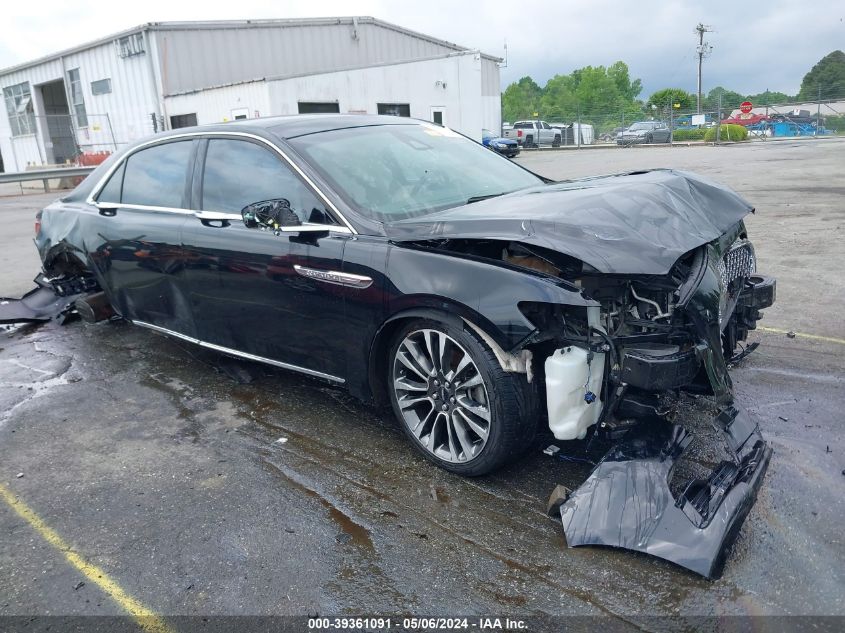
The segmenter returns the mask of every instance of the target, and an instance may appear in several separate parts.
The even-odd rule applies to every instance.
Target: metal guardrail
[[[86,166],[84,167],[67,167],[26,171],[22,172],[0,173],[0,184],[5,183],[10,183],[41,180],[43,181],[70,177],[87,176],[96,168],[92,166]]]

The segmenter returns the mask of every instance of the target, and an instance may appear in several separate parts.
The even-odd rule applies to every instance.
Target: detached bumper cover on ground
[[[675,462],[693,438],[682,426],[666,424],[644,425],[630,432],[603,458],[583,485],[573,492],[559,510],[568,545],[572,547],[584,545],[608,545],[642,552],[668,560],[709,578],[719,577],[729,547],[754,503],[768,465],[772,452],[745,411],[732,406],[725,407],[714,420],[714,425],[723,432],[734,460],[721,462],[706,479],[692,479],[677,500],[670,492],[669,481]]]
[[[58,319],[62,322],[73,312],[73,303],[79,298],[89,293],[96,285],[92,280],[81,278],[60,281],[47,279],[44,275],[38,275],[35,280],[36,286],[19,299],[7,298],[0,298],[0,323],[5,324],[27,322],[42,322]]]

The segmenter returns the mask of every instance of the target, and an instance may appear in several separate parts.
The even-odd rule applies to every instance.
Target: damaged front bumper
[[[579,488],[570,493],[558,487],[550,500],[550,514],[560,515],[568,546],[601,545],[634,550],[668,560],[709,578],[719,577],[731,544],[755,501],[773,452],[748,414],[735,403],[727,364],[738,341],[744,340],[761,317],[760,310],[773,304],[776,293],[776,280],[754,273],[729,287],[717,257],[707,257],[683,307],[695,326],[696,338],[687,345],[653,342],[619,345],[619,391],[625,394],[612,404],[622,435]],[[705,477],[689,480],[683,488],[669,487],[675,464],[694,437],[685,427],[663,420],[659,395],[682,389],[711,393],[719,410],[712,424],[724,437],[730,456]]]
[[[720,576],[728,549],[754,502],[770,460],[772,451],[744,410],[729,405],[714,420],[714,424],[724,435],[733,460],[721,462],[706,479],[691,479],[677,498],[672,494],[669,483],[675,463],[693,438],[682,426],[667,424],[644,424],[632,430],[603,458],[583,485],[566,497],[556,490],[550,506],[559,512],[568,546],[601,545],[625,548],[663,558],[709,578]]]

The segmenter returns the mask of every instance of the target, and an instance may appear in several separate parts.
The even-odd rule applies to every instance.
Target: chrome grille
[[[723,257],[719,263],[718,267],[723,289],[731,297],[735,296],[742,288],[742,283],[733,283],[739,280],[743,281],[751,276],[756,270],[755,254],[752,244],[746,240],[737,240]]]
[[[747,240],[741,239],[736,241],[720,260],[718,267],[722,289],[719,308],[719,321],[722,322],[724,317],[732,312],[745,282],[756,270],[756,259],[753,245]]]

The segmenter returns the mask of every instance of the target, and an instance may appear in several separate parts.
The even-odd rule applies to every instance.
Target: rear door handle
[[[117,213],[117,209],[113,207],[101,207],[97,210],[101,216],[110,217],[114,217]]]

